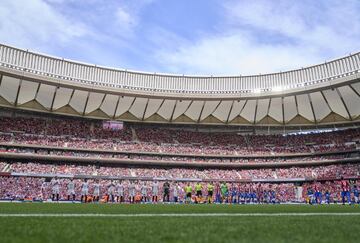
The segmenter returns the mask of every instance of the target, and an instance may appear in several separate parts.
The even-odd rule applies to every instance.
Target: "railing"
[[[92,153],[108,154],[119,155],[117,154],[130,155],[147,156],[154,157],[152,156],[169,157],[195,158],[210,159],[215,159],[213,158],[222,159],[276,159],[297,158],[302,157],[325,156],[344,154],[358,153],[360,150],[350,148],[346,150],[336,151],[316,152],[310,153],[306,152],[302,153],[290,153],[268,154],[263,154],[235,155],[205,154],[175,153],[140,151],[128,151],[108,149],[91,149],[85,148],[48,146],[44,145],[32,144],[25,144],[11,143],[1,142],[0,147],[3,147],[7,150],[14,148],[18,149],[19,148],[34,150],[58,151],[71,152],[87,153],[94,154]]]
[[[360,68],[360,52],[352,55],[321,64],[305,68],[284,72],[261,75],[217,77],[218,76],[194,76],[155,74],[114,69],[76,62],[48,56],[19,49],[0,44],[0,66],[42,76],[51,77],[93,86],[115,88],[130,90],[176,93],[222,94],[251,93],[256,93],[276,91],[281,91],[294,88],[309,86],[330,81],[342,77],[351,75],[359,72]]]

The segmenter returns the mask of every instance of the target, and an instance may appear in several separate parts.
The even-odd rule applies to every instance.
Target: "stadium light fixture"
[[[272,91],[279,92],[284,90],[284,87],[282,86],[277,86],[273,88],[272,87]]]
[[[257,94],[260,93],[261,93],[261,89],[254,89],[253,92]]]

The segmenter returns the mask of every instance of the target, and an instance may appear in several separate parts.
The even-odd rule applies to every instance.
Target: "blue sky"
[[[282,71],[303,67],[346,55],[360,50],[360,1],[356,0],[287,0],[119,0],[1,0],[0,9],[0,42],[60,57],[101,65],[148,72],[205,75],[243,75]]]

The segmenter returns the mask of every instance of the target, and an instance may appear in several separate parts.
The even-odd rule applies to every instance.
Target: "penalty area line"
[[[156,214],[152,213],[138,214],[103,214],[89,213],[83,214],[61,213],[39,213],[19,214],[13,213],[15,214],[4,213],[0,214],[0,217],[282,217],[297,216],[301,217],[308,216],[360,216],[360,213],[354,213],[164,213]]]

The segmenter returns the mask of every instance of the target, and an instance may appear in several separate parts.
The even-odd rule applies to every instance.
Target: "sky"
[[[360,0],[198,0],[16,0],[1,0],[0,9],[0,43],[68,59],[105,66],[155,73],[172,73],[190,75],[245,75],[284,71],[320,63],[360,51]]]

